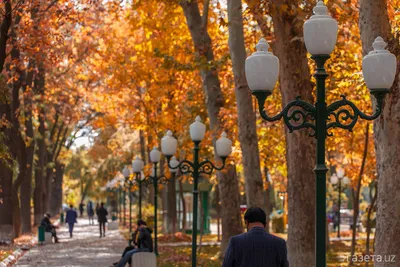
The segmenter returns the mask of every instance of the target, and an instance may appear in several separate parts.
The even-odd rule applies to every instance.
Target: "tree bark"
[[[267,217],[266,221],[266,225],[265,229],[268,233],[270,231],[270,227],[269,226],[270,222],[270,218],[269,218],[272,211],[272,204],[271,197],[270,197],[272,192],[271,188],[272,186],[271,182],[268,179],[268,175],[269,175],[267,167],[264,167],[264,174],[267,187],[267,189],[265,193],[265,210]]]
[[[12,242],[13,237],[12,220],[12,196],[11,192],[12,188],[13,172],[12,168],[15,157],[11,153],[10,148],[12,144],[12,135],[11,130],[6,125],[0,124],[0,137],[2,154],[0,160],[0,214],[5,215],[0,217],[0,241],[7,241]],[[4,63],[7,56],[7,47],[8,33],[11,26],[12,18],[12,8],[10,0],[4,1],[5,13],[0,28],[0,74],[4,68]],[[6,84],[3,80],[6,78],[1,74],[0,97],[0,117],[5,119],[9,122],[11,122],[11,118],[10,95]]]
[[[3,216],[0,216],[0,242],[13,242],[14,234],[13,228],[12,207],[12,191],[13,169],[14,162],[15,157],[11,154],[10,147],[12,146],[12,142],[11,135],[12,137],[11,129],[2,125],[1,126],[0,139],[2,147],[3,152],[7,154],[0,159],[0,214]],[[0,99],[0,116],[5,117],[7,121],[11,121],[11,110],[10,106],[5,99]],[[7,88],[1,88],[1,90],[7,90]],[[7,96],[4,93],[2,97]]]
[[[288,240],[287,244],[288,248],[288,256],[290,265],[298,267],[309,267],[315,260],[315,175],[313,171],[315,164],[315,140],[309,137],[307,131],[296,131],[290,134],[286,128],[286,155],[288,171],[288,207],[289,219]],[[307,52],[304,43],[298,39],[294,39],[303,36],[302,27],[302,23],[298,23],[298,14],[291,9],[286,10],[281,8],[281,5],[286,4],[290,6],[298,4],[296,0],[273,0],[271,7],[271,14],[274,27],[275,41],[275,54],[280,60],[280,88],[282,96],[282,104],[285,105],[299,96],[304,100],[313,103],[312,89],[313,90],[307,56]]]
[[[62,206],[62,199],[63,193],[62,188],[64,172],[64,168],[65,168],[63,164],[57,161],[56,164],[55,169],[56,169],[54,177],[54,182],[52,183],[51,198],[52,201],[49,203],[50,207],[50,213],[52,214],[56,214],[60,213]]]
[[[350,257],[352,260],[355,253],[356,239],[357,227],[357,223],[359,212],[359,201],[361,189],[362,179],[364,172],[367,157],[368,153],[369,133],[369,126],[368,122],[366,126],[365,139],[364,148],[362,161],[356,187],[352,189],[353,205],[353,225],[352,234],[351,253],[351,257]],[[339,210],[340,212],[340,208],[339,206]]]
[[[367,214],[366,231],[367,238],[366,241],[366,251],[365,255],[371,255],[370,252],[370,243],[371,225],[371,216],[373,211],[375,207],[375,202],[376,204],[378,190],[377,186],[378,186],[377,182],[375,181],[373,186],[371,184],[370,186],[370,190],[369,194],[370,196],[371,202],[369,206]],[[365,266],[368,267],[369,265],[369,261],[366,261],[366,262]],[[375,193],[372,197],[372,190],[374,187]]]
[[[400,196],[398,193],[400,190],[400,153],[400,129],[399,125],[400,117],[400,64],[398,59],[396,78],[390,92],[385,98],[382,115],[374,122],[375,144],[377,169],[379,185],[378,190],[377,207],[376,246],[375,255],[400,255],[400,247],[399,243],[400,237]],[[359,24],[364,56],[372,49],[372,43],[377,36],[381,36],[388,44],[388,49],[399,58],[400,54],[400,49],[399,40],[392,35],[387,8],[387,1],[383,0],[360,0],[360,9]],[[397,266],[396,263],[375,262],[375,267],[382,267]]]
[[[45,173],[46,167],[46,145],[45,140],[46,136],[45,117],[45,111],[44,107],[39,107],[39,126],[38,130],[39,136],[37,142],[37,157],[38,161],[36,165],[35,172],[35,178],[34,201],[34,223],[35,225],[39,224],[42,218],[44,213],[47,212],[44,208],[45,208],[45,201],[47,200],[46,193]],[[35,78],[34,85],[35,93],[39,95],[43,95],[45,80],[44,68],[43,63],[38,63],[38,72]]]
[[[256,117],[252,107],[252,96],[246,80],[245,71],[246,52],[245,48],[243,28],[242,5],[242,0],[228,0],[228,17],[229,39],[229,48],[232,62],[235,84],[235,91],[237,106],[239,139],[242,152],[242,160],[244,172],[247,206],[263,207],[264,201],[263,183],[261,174],[257,131],[256,130]]]
[[[4,65],[7,55],[7,41],[9,37],[8,34],[12,21],[12,7],[11,2],[10,0],[6,0],[2,3],[4,3],[4,16],[2,20],[2,22],[0,26],[0,73],[3,71]]]
[[[186,229],[186,203],[184,198],[183,185],[181,180],[179,178],[179,189],[180,197],[182,205],[182,231],[185,231]]]
[[[238,234],[242,232],[241,218],[239,202],[239,190],[237,178],[235,171],[229,170],[224,172],[217,172],[217,177],[220,193],[221,203],[224,208],[221,216],[223,225],[227,227],[223,229],[221,251],[221,256],[223,256],[230,237]],[[203,18],[200,14],[198,0],[181,0],[180,4],[184,12],[189,30],[195,47],[195,51],[199,58],[205,59],[205,62],[214,62],[214,57],[211,39],[207,31],[207,20],[208,6],[204,5]],[[203,65],[200,69],[206,100],[207,111],[210,122],[210,127],[213,138],[214,152],[215,150],[215,143],[218,134],[221,129],[221,122],[219,117],[219,113],[224,104],[224,100],[220,86],[220,82],[218,77],[217,70],[213,67]],[[218,160],[217,154],[214,159]],[[230,191],[226,190],[228,187]]]
[[[220,257],[224,257],[226,249],[228,245],[230,237],[243,233],[242,220],[240,210],[240,208],[238,213],[236,208],[240,206],[239,198],[231,197],[226,197],[227,196],[239,196],[239,189],[236,170],[236,166],[228,165],[226,171],[224,171],[222,179],[227,179],[222,183],[218,183],[219,188],[220,192],[220,196],[225,196],[221,198],[221,206],[222,230],[221,253]]]
[[[177,206],[176,199],[176,177],[175,173],[171,173],[171,181],[168,183],[167,187],[168,191],[168,198],[167,196],[168,202],[168,229],[168,233],[172,233],[173,235],[176,233],[177,215],[176,204]]]
[[[26,136],[30,139],[30,143],[26,147],[26,167],[25,174],[26,176],[21,183],[20,192],[21,215],[22,229],[22,233],[30,233],[32,230],[31,207],[32,184],[33,172],[33,164],[35,144],[34,135],[32,115],[32,97],[33,95],[31,90],[27,91],[27,87],[32,88],[33,71],[29,71],[27,74],[26,85],[22,88],[24,88],[25,98],[24,100],[25,104],[25,115],[26,119],[25,123],[26,131]],[[28,68],[32,68],[32,64],[29,64]]]
[[[38,161],[35,167],[35,178],[34,201],[34,224],[38,225],[43,217],[43,215],[46,211],[44,210],[45,178],[45,156],[46,152],[45,137],[45,120],[44,116],[45,116],[43,108],[41,108],[39,115],[39,126],[38,131],[40,136],[37,141],[37,155]]]

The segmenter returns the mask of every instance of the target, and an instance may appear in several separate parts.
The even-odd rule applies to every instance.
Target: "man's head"
[[[71,203],[69,207],[72,209],[73,209],[73,205]]]
[[[247,209],[244,215],[244,220],[247,227],[247,229],[249,229],[256,226],[266,226],[266,214],[261,208],[255,207],[251,207]]]
[[[138,227],[143,226],[147,226],[146,222],[144,220],[140,219],[139,219],[137,223],[137,225]]]
[[[102,207],[104,207],[104,203],[102,201],[100,205]]]
[[[45,213],[45,215],[44,216],[50,219],[51,218],[51,214],[49,213]]]

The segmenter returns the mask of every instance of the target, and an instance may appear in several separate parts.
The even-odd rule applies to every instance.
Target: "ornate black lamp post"
[[[231,152],[232,142],[226,137],[226,133],[222,133],[221,138],[217,139],[216,146],[217,154],[222,160],[222,166],[216,167],[212,162],[207,159],[201,162],[199,160],[199,145],[204,137],[206,128],[198,115],[195,122],[190,125],[190,135],[194,145],[193,161],[184,160],[179,163],[173,155],[175,154],[177,147],[177,140],[172,136],[172,132],[168,131],[161,141],[162,152],[167,157],[169,168],[173,170],[179,169],[182,174],[189,174],[193,176],[193,218],[192,241],[192,267],[196,266],[197,262],[196,258],[197,246],[197,229],[198,207],[198,182],[200,174],[205,174],[210,175],[214,170],[222,170],[225,165],[225,161]]]
[[[127,165],[125,166],[122,172],[125,178],[125,185],[128,190],[129,196],[129,232],[132,232],[132,193],[131,191],[133,186],[133,182],[130,178],[131,172]]]
[[[145,177],[142,173],[143,168],[144,166],[144,162],[138,157],[136,157],[134,161],[132,163],[132,167],[133,171],[136,175],[135,177],[135,181],[137,184],[139,188],[139,211],[138,218],[141,219],[142,219],[142,184],[147,182],[146,181]]]
[[[164,176],[158,176],[157,172],[158,164],[161,157],[161,153],[155,146],[150,153],[150,160],[153,164],[152,172],[150,176],[145,177],[141,182],[142,183],[149,184],[153,183],[154,191],[154,253],[158,256],[158,240],[157,236],[158,232],[157,226],[158,222],[157,218],[158,202],[158,184],[164,184],[168,182],[168,179]],[[133,165],[134,171],[138,176],[142,172],[144,164],[142,160],[137,157],[133,162],[132,167]],[[141,202],[141,197],[138,201]],[[140,194],[141,196],[141,191]],[[141,209],[140,212],[141,214]]]
[[[327,106],[325,91],[325,81],[328,76],[324,66],[334,48],[337,37],[338,24],[328,13],[327,8],[321,0],[314,9],[315,15],[304,23],[304,38],[307,50],[311,55],[317,66],[315,75],[317,91],[315,104],[308,103],[298,98],[287,105],[278,115],[270,117],[264,107],[265,99],[271,95],[277,81],[279,68],[279,59],[268,51],[269,47],[268,43],[262,38],[257,45],[257,51],[247,59],[245,68],[248,84],[258,101],[260,114],[263,119],[271,122],[283,119],[290,132],[301,129],[306,128],[311,130],[310,136],[317,138],[316,153],[316,168],[314,169],[316,177],[316,267],[326,266],[326,248],[325,244],[326,232],[326,174],[328,169],[325,163],[325,140],[327,136],[331,136],[330,129],[338,127],[351,131],[359,119],[374,120],[381,114],[384,96],[388,93],[394,81],[396,70],[396,58],[385,49],[386,44],[381,37],[377,38],[373,44],[374,51],[370,52],[363,60],[363,69],[364,79],[368,88],[376,100],[376,109],[374,115],[366,115],[358,109],[356,105],[342,96],[342,99]]]
[[[340,211],[341,209],[341,202],[342,186],[342,182],[344,186],[348,184],[349,184],[350,181],[349,178],[345,177],[344,174],[344,169],[340,168],[339,167],[336,171],[336,174],[333,174],[330,179],[330,181],[333,185],[337,185],[338,189],[338,194],[339,192],[338,199],[338,225],[337,238],[341,239],[340,238],[340,233],[341,215]]]
[[[122,217],[121,200],[122,198],[121,193],[123,189],[123,180],[121,180],[117,185],[117,216],[120,222],[122,222]]]

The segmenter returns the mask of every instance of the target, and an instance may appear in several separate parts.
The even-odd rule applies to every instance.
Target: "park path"
[[[118,230],[106,231],[106,237],[99,238],[99,227],[97,222],[93,225],[89,225],[88,219],[84,218],[78,218],[78,224],[75,224],[73,239],[69,237],[68,227],[62,224],[57,231],[60,243],[56,244],[39,245],[34,247],[21,258],[14,266],[23,267],[31,266],[34,267],[59,267],[63,266],[74,267],[89,267],[93,266],[100,267],[104,267],[109,266],[120,258],[122,252],[127,243],[120,234]]]

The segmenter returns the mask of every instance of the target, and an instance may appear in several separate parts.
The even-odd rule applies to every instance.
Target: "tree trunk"
[[[309,267],[315,260],[315,175],[313,171],[315,164],[315,140],[309,137],[307,131],[303,130],[290,133],[286,130],[286,157],[288,172],[288,206],[289,224],[287,245],[289,262],[291,266],[302,267]],[[299,23],[299,13],[290,7],[299,5],[298,0],[272,0],[268,8],[271,15],[274,29],[275,41],[272,45],[275,54],[280,60],[280,89],[282,96],[282,104],[286,105],[298,96],[309,102],[313,102],[312,90],[313,90],[305,45],[301,38],[303,34],[303,23]],[[251,11],[255,16],[263,34],[267,36],[270,32],[268,25],[262,18],[263,14],[259,12],[264,8],[259,1],[251,5]]]
[[[267,188],[265,194],[265,210],[267,217],[266,221],[266,225],[265,229],[268,233],[270,230],[269,226],[270,222],[270,218],[269,218],[272,211],[272,204],[273,204],[270,197],[272,192],[272,185],[268,178],[269,175],[267,167],[264,167],[264,174]]]
[[[357,187],[352,189],[353,205],[353,225],[352,234],[351,253],[351,257],[350,257],[352,260],[355,253],[356,239],[357,227],[357,223],[359,212],[359,201],[361,189],[362,182],[362,178],[364,173],[365,166],[368,153],[369,133],[369,126],[368,122],[366,126],[365,139],[364,148],[362,162],[357,182]],[[340,211],[340,206],[339,208],[339,213]]]
[[[240,213],[239,198],[240,197],[237,178],[235,174],[235,169],[223,172],[217,172],[217,178],[219,186],[221,202],[224,208],[221,216],[223,225],[227,227],[223,230],[221,252],[221,256],[223,256],[230,237],[242,232],[241,217]],[[210,36],[207,31],[208,12],[208,8],[209,1],[205,1],[203,17],[200,14],[198,0],[182,0],[180,4],[184,12],[189,30],[194,44],[196,54],[207,62],[213,62],[214,58]],[[224,104],[224,100],[220,86],[220,82],[218,76],[217,71],[214,67],[206,66],[202,66],[200,70],[205,94],[207,111],[210,122],[210,127],[213,138],[214,152],[215,150],[215,142],[221,128],[221,122],[219,117],[219,113]],[[214,159],[218,160],[217,154]],[[230,191],[226,190],[229,187]]]
[[[377,246],[374,255],[400,255],[400,247],[399,243],[400,237],[400,196],[398,193],[400,190],[400,153],[400,129],[399,125],[400,117],[400,65],[398,59],[396,78],[394,84],[385,99],[382,115],[374,122],[375,144],[378,179],[379,182],[377,204],[377,220],[375,241]],[[387,10],[387,1],[383,0],[360,0],[360,9],[359,24],[364,56],[372,49],[372,43],[377,36],[381,36],[389,44],[388,49],[399,58],[400,54],[400,50],[399,41],[392,35]],[[397,266],[396,263],[375,262],[375,267],[382,267]]]
[[[52,187],[53,187],[51,191],[52,196],[51,197],[50,210],[51,214],[56,214],[60,213],[62,206],[63,193],[62,188],[64,172],[64,165],[59,162],[56,162],[56,170],[54,178],[54,182],[52,183]]]
[[[182,205],[182,231],[185,231],[186,229],[186,203],[184,197],[183,186],[182,181],[183,180],[179,179],[179,189],[180,197]]]
[[[35,178],[34,201],[34,224],[38,225],[43,217],[43,215],[46,211],[44,209],[44,205],[45,183],[45,161],[46,147],[44,137],[45,139],[45,120],[44,116],[45,116],[43,108],[41,107],[39,117],[39,127],[38,131],[40,136],[37,141],[37,154],[38,162],[35,169]]]
[[[220,220],[221,222],[221,210],[220,199],[219,194],[220,192],[218,188],[216,188],[215,191],[215,207],[217,218],[217,240],[218,242],[221,241]]]
[[[10,152],[10,147],[12,146],[12,142],[11,135],[12,137],[11,129],[0,124],[1,129],[0,136],[0,142],[2,153],[2,158],[0,158],[0,215],[0,243],[7,242],[13,242],[14,234],[13,228],[12,207],[12,188],[14,157]],[[8,90],[5,85],[0,88],[3,92],[1,93],[2,97],[0,100],[0,116],[5,117],[7,121],[11,121],[11,110],[10,106],[4,98],[8,98],[6,94],[2,94]]]
[[[32,112],[30,104],[26,103],[27,107],[26,116],[27,118],[25,123],[26,131],[26,135],[31,139],[31,143],[26,147],[26,164],[25,177],[22,182],[20,190],[21,210],[22,233],[30,233],[32,230],[31,205],[32,185],[33,160],[33,158],[35,151],[35,142],[34,138],[33,133]]]
[[[262,177],[260,167],[258,140],[256,128],[256,117],[252,107],[252,96],[249,89],[245,75],[245,67],[246,53],[244,41],[242,7],[242,0],[228,0],[228,10],[229,46],[235,82],[235,91],[237,106],[239,139],[242,152],[242,160],[244,171],[247,206],[263,207],[264,194]]]
[[[18,189],[13,186],[12,191],[12,213],[13,225],[14,233],[15,237],[19,237],[21,233],[21,212],[19,202],[18,193]]]
[[[290,133],[286,130],[286,156],[288,171],[288,209],[289,215],[288,244],[288,256],[290,265],[298,267],[309,267],[315,260],[315,175],[313,171],[315,164],[315,139],[308,137],[308,131],[303,130]],[[275,37],[274,51],[276,56],[280,59],[280,88],[282,96],[282,104],[285,105],[299,96],[304,100],[313,103],[312,89],[313,90],[307,56],[307,52],[304,44],[299,37],[303,36],[302,28],[302,24],[297,23],[298,14],[291,9],[283,9],[280,5],[287,4],[288,6],[297,5],[297,1],[291,0],[273,0],[271,7],[271,11]]]
[[[168,233],[172,233],[174,236],[176,232],[177,215],[176,206],[177,205],[176,200],[176,174],[172,172],[171,176],[171,180],[168,184],[167,186],[168,192],[168,198],[167,196],[168,202],[168,229]]]
[[[239,189],[236,171],[236,166],[228,165],[226,171],[220,172],[222,177],[219,177],[219,182],[218,184],[220,192],[220,196],[226,196],[221,198],[221,203],[222,233],[221,249],[221,253],[220,257],[224,257],[225,252],[229,242],[230,237],[243,233],[242,220],[241,216],[240,207],[239,197],[233,197],[235,196],[239,196]],[[224,179],[224,182],[220,182],[220,181]],[[233,196],[231,197],[225,197],[227,196]]]
[[[371,202],[369,206],[367,214],[366,231],[367,238],[366,241],[366,251],[365,255],[371,255],[370,252],[370,244],[371,224],[371,216],[374,209],[377,198],[378,189],[377,188],[377,182],[375,181],[373,186],[370,185],[370,190],[369,194],[370,196]],[[372,197],[372,191],[373,187],[375,189],[375,193]],[[368,267],[369,265],[369,261],[366,261],[366,262],[365,266]]]
[[[20,192],[21,212],[22,229],[22,233],[30,233],[32,230],[32,209],[31,205],[32,189],[32,183],[34,167],[35,139],[34,135],[32,111],[33,107],[33,93],[32,88],[34,73],[35,61],[32,57],[29,61],[28,67],[29,71],[27,72],[25,85],[23,86],[25,107],[25,115],[26,119],[25,121],[26,135],[30,142],[26,147],[26,167],[25,174],[26,176],[21,184]],[[36,12],[32,10],[31,13]]]
[[[52,200],[51,197],[52,197],[52,193],[53,181],[54,174],[53,167],[48,165],[53,163],[51,161],[51,156],[48,152],[47,154],[46,161],[47,165],[45,174],[46,174],[44,179],[45,183],[45,191],[44,210],[50,212],[50,204]],[[54,215],[53,212],[52,215]]]

